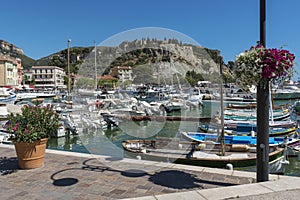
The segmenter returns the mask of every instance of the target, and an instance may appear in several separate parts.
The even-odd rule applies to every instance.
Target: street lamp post
[[[269,84],[269,80],[265,84],[262,80],[257,87],[257,172],[256,170],[257,176],[257,182],[268,181],[269,179],[269,121],[270,97]],[[266,0],[260,0],[260,44],[266,47]]]
[[[70,80],[70,44],[71,40],[69,38],[68,41],[68,52],[67,59],[67,63],[68,67],[67,65],[68,69],[68,96],[70,96],[70,85],[71,87]]]

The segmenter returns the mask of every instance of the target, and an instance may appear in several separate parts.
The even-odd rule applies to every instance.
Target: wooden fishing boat
[[[252,135],[256,135],[257,128],[256,123],[226,123],[226,125],[224,125],[224,133],[228,135],[248,135],[248,136]],[[297,128],[295,123],[288,123],[287,121],[287,124],[278,124],[276,125],[274,124],[270,126],[269,137],[273,137],[288,136],[296,134]],[[217,133],[219,128],[221,128],[220,125],[214,124],[214,126],[211,122],[211,124],[202,124],[198,126],[198,132],[211,133]],[[287,125],[290,124],[290,126]]]
[[[231,103],[227,106],[227,109],[252,109],[256,108],[256,102],[252,102],[254,103],[241,104],[237,104]]]
[[[190,132],[181,132],[181,135],[186,139],[190,141],[195,141],[201,143],[221,144],[221,138],[222,137],[217,134],[206,133]],[[248,148],[255,146],[257,141],[257,137],[253,136],[249,136],[229,135],[225,135],[224,138],[224,144],[227,145],[248,145]],[[290,144],[293,146],[297,144],[299,145],[300,144],[300,140],[296,138],[278,137],[269,137],[269,146],[279,146],[284,147],[284,145],[288,145]]]
[[[287,147],[287,152],[285,153],[289,156],[297,156],[300,152],[297,150],[300,146],[300,140],[298,136],[297,135],[293,135],[289,137],[285,136],[286,137],[269,137],[269,146],[274,146]],[[257,138],[254,136],[250,136],[230,135],[224,135],[224,142],[225,146],[228,146],[227,149],[236,148],[241,148],[250,149],[253,147],[257,148],[256,147]],[[216,134],[209,133],[187,132],[181,132],[181,135],[186,139],[190,141],[193,141],[205,144],[207,145],[208,144],[221,146],[221,136],[220,136]],[[242,145],[244,146],[239,146]]]
[[[227,111],[224,115],[224,120],[235,120],[244,121],[248,120],[252,121],[256,121],[257,117],[256,116],[256,112],[250,111],[249,112],[241,111],[240,112],[231,110],[232,111],[228,111],[227,109]],[[284,120],[290,117],[290,112],[289,114],[288,110],[283,110],[285,111],[278,111],[273,113],[273,117],[271,118],[270,116],[270,121],[279,121]]]
[[[130,158],[163,162],[173,162],[178,164],[182,164],[200,166],[206,167],[225,168],[231,166],[234,168],[239,168],[252,166],[256,166],[256,153],[251,149],[246,150],[242,147],[238,148],[229,148],[231,146],[226,146],[226,155],[220,155],[220,147],[217,145],[204,146],[196,147],[195,143],[190,143],[190,145],[184,144],[179,143],[178,148],[169,149],[165,148],[161,148],[156,144],[157,140],[127,140],[122,142],[123,147],[125,156]],[[284,158],[284,149],[277,146],[272,146],[274,147],[270,147],[269,160],[270,164],[275,165],[281,165],[281,162]],[[282,171],[280,170],[272,173],[282,173]]]
[[[256,106],[256,102],[252,102],[254,103],[242,104],[238,104],[230,103],[227,107],[226,109],[255,109],[257,105]],[[288,104],[284,104],[282,105],[274,106],[273,108],[278,110],[281,109],[281,110],[283,109],[287,109],[289,107]]]

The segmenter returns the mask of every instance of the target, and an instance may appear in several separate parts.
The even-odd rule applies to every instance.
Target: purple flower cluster
[[[262,78],[275,79],[277,78],[286,76],[289,69],[293,67],[293,62],[295,58],[294,54],[291,54],[288,50],[278,49],[274,48],[270,49],[263,48],[262,46],[257,46],[254,48],[260,48],[261,50],[259,54],[261,61],[260,65],[263,66],[262,73]]]

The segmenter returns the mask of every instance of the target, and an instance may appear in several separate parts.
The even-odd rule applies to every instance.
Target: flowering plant
[[[274,82],[281,82],[292,75],[295,56],[286,50],[273,48],[271,49],[267,49],[260,45],[250,48],[250,50],[247,50],[237,56],[235,62],[235,74],[237,82],[242,88],[246,89],[252,85],[258,86],[260,81],[272,80]]]
[[[22,113],[15,115],[11,113],[8,117],[9,122],[7,128],[11,134],[10,139],[16,142],[31,142],[52,136],[55,131],[57,131],[59,127],[59,116],[52,108],[52,106],[43,107],[31,106],[27,106],[22,108]]]

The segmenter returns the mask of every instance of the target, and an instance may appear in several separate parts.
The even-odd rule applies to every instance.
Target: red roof
[[[116,80],[118,79],[110,75],[103,75],[105,76],[101,76],[100,79],[101,80]]]

